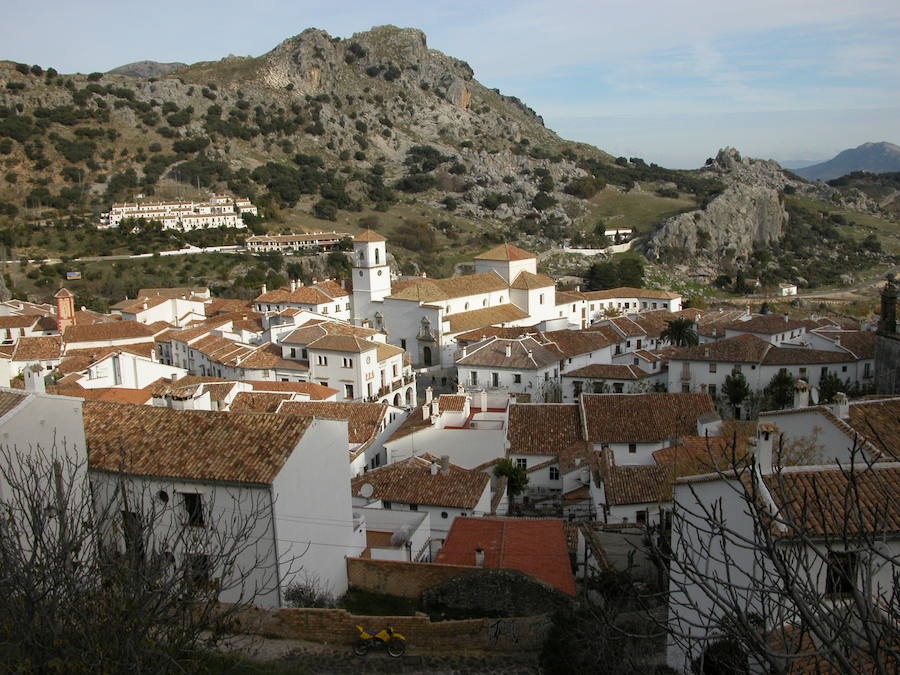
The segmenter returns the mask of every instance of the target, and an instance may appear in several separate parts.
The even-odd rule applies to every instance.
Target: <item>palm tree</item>
[[[667,322],[668,327],[660,333],[660,338],[667,341],[672,345],[681,347],[698,345],[699,339],[693,320],[686,318],[676,318]]]

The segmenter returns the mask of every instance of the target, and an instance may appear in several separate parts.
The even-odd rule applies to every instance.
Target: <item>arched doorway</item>
[[[425,366],[432,366],[432,357],[431,348],[426,345],[423,349],[423,362]]]
[[[412,387],[411,387],[406,390],[405,397],[407,406],[411,406],[413,403],[413,391]]]
[[[399,391],[394,397],[393,405],[399,408],[402,404],[402,400]]]

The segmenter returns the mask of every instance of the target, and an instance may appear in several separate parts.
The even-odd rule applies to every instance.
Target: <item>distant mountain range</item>
[[[817,180],[828,181],[855,171],[865,171],[873,173],[883,173],[900,171],[900,146],[885,142],[869,142],[852,149],[844,150],[828,161],[801,168],[792,169],[794,173],[808,180]],[[781,164],[787,168],[792,168],[787,165],[793,162]]]

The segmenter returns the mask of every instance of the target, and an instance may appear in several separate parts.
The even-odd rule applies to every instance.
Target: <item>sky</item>
[[[105,71],[138,60],[194,62],[216,60],[229,54],[259,56],[309,26],[345,38],[376,25],[391,24],[424,30],[430,47],[470,63],[480,83],[521,99],[543,117],[545,124],[566,139],[591,143],[614,155],[637,156],[670,168],[696,168],[725,145],[736,147],[743,155],[783,161],[828,159],[843,150],[872,140],[900,144],[900,3],[896,0],[645,0],[641,3],[601,0],[455,0],[451,3],[428,0],[257,0],[250,2],[96,0],[30,3],[6,1],[0,24],[0,58],[73,72]]]

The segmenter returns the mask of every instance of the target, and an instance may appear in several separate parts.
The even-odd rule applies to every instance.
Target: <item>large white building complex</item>
[[[258,209],[246,198],[233,198],[223,195],[213,195],[208,202],[182,201],[164,202],[142,202],[113,204],[109,212],[102,214],[98,227],[102,229],[118,227],[125,221],[131,219],[161,222],[163,228],[185,231],[215,227],[245,228],[242,218],[244,214],[257,215]]]

